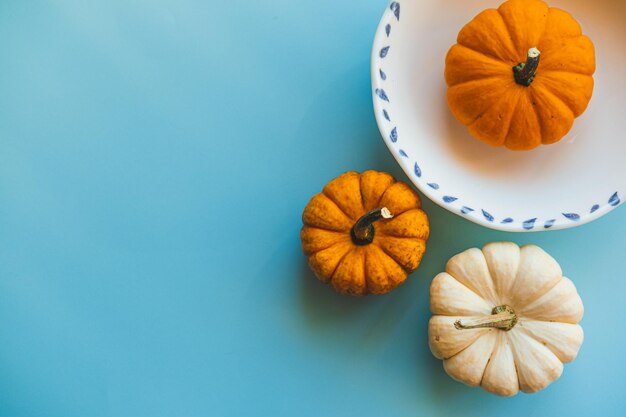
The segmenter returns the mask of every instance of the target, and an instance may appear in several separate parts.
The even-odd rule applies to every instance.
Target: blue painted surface
[[[406,179],[380,138],[372,112],[369,63],[371,41],[386,3],[353,1],[342,2],[141,0],[56,1],[6,1],[0,4],[0,299],[0,416],[346,416],[623,415],[626,332],[619,327],[626,284],[622,259],[626,238],[626,210],[620,208],[592,224],[570,230],[537,234],[507,234],[482,228],[425,201],[433,232],[422,266],[403,287],[386,297],[358,299],[340,297],[314,279],[299,248],[300,214],[308,199],[333,177],[347,170],[380,169]],[[574,280],[585,303],[585,341],[577,361],[566,366],[563,377],[542,393],[501,399],[452,381],[430,353],[427,345],[428,285],[450,255],[497,239],[541,245],[559,260],[567,276]]]

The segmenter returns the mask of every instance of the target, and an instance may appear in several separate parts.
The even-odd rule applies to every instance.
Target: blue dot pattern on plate
[[[421,178],[422,174],[422,172],[419,166],[416,161],[414,168],[414,172],[417,177]]]
[[[532,230],[535,226],[536,220],[537,222],[537,218],[532,218],[534,219],[530,219],[523,222],[523,225],[522,225],[525,230]]]
[[[395,1],[391,3],[390,8],[399,22],[400,19],[400,3]]]
[[[398,138],[397,128],[394,127],[391,132],[390,135],[390,139],[393,143],[397,142]]]
[[[495,219],[493,215],[490,214],[490,213],[483,209],[481,209],[483,215],[485,219],[489,221],[490,222],[494,222]]]
[[[389,102],[389,98],[388,97],[383,89],[376,89],[375,94],[382,100]]]
[[[570,220],[575,221],[579,221],[581,216],[576,213],[562,213],[564,217]]]
[[[475,211],[473,208],[461,204],[460,198],[444,194],[441,198],[445,204],[459,204],[461,214],[467,217],[472,216]],[[400,2],[394,0],[389,7],[392,14],[391,22],[387,23],[384,28],[387,38],[391,37],[393,17],[399,22],[400,20]],[[568,211],[561,212],[563,222],[579,222],[581,218],[580,214]],[[539,218],[532,218],[522,222],[521,226],[525,231],[534,230]],[[619,196],[619,192],[615,192],[608,200],[607,205],[614,207],[619,206],[622,202]],[[376,88],[373,93],[381,100],[385,102],[390,103],[389,97],[383,88]],[[397,126],[393,126],[389,134],[389,140],[395,144],[399,141]],[[549,229],[556,225],[561,224],[558,219],[552,218],[545,221],[543,224],[544,229]],[[380,59],[385,59],[388,55],[392,45],[386,45],[380,49],[379,54]],[[488,210],[481,209],[482,216],[488,221],[493,223],[497,220]],[[423,171],[417,162],[415,162],[413,171],[418,178],[422,179]],[[508,225],[514,225],[515,221],[512,217],[504,217],[499,224]],[[439,182],[426,182],[426,185],[432,189],[438,191],[441,189]],[[387,109],[382,109],[382,113],[385,120],[391,123],[391,117]],[[379,68],[379,73],[381,81],[386,81],[388,77],[386,72]],[[602,207],[598,204],[594,204],[588,213],[593,214]],[[405,158],[409,158],[408,154],[402,149],[397,150],[401,156]]]

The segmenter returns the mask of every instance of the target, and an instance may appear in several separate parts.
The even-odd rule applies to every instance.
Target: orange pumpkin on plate
[[[496,9],[488,9],[478,15],[460,31],[457,42],[448,53],[445,66],[445,79],[448,86],[447,96],[450,109],[457,119],[467,127],[473,136],[493,146],[504,146],[513,150],[529,150],[544,144],[551,144],[559,141],[570,131],[575,119],[585,111],[592,96],[596,66],[594,46],[591,40],[583,34],[580,25],[568,12],[555,8],[551,8],[542,0],[509,0]]]

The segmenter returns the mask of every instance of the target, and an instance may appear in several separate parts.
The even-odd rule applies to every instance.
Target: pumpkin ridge
[[[493,332],[487,332],[477,339],[465,349],[459,352],[455,355],[444,361],[444,369],[451,377],[460,381],[470,386],[479,386],[484,376],[491,355],[487,355],[488,351],[493,351],[498,340],[497,335]]]
[[[364,258],[366,270],[367,270],[368,260],[373,255],[372,251],[377,250],[380,252],[374,256],[379,257],[377,262],[380,262],[382,268],[385,272],[385,283],[384,287],[388,287],[397,288],[405,282],[408,274],[398,263],[381,250],[379,246],[374,245],[367,248]],[[388,267],[388,262],[391,262],[395,264],[400,268],[404,275],[402,280],[398,282],[396,279],[392,279],[392,274]],[[368,274],[366,274],[365,279],[368,292],[375,294],[377,293],[371,289],[380,286],[380,284],[376,284]],[[386,259],[382,263],[381,259]]]
[[[565,90],[557,88],[550,83],[542,83],[541,86],[544,89],[550,92],[561,100],[573,112],[576,118],[580,116],[586,109],[588,107],[591,100],[591,95],[585,101],[585,106],[581,108],[581,111],[575,111],[578,110],[572,107],[576,105],[576,102],[571,103],[571,105],[568,104],[568,100],[564,99],[561,93]],[[552,75],[551,79],[555,80],[553,74],[572,74],[587,78],[591,80],[591,87],[592,89],[591,94],[593,94],[594,80],[592,75],[573,73],[568,72],[564,71],[546,71],[543,73]]]
[[[365,207],[365,203],[363,195],[361,181],[362,176],[363,175],[359,174],[358,187],[358,194],[360,198],[362,212],[361,215],[362,215],[367,212],[366,208]]]
[[[502,101],[508,98],[508,94],[503,94],[501,98],[490,106],[486,108],[483,112],[478,115],[475,120],[471,122],[468,126],[470,126],[474,124],[486,114],[491,109]],[[497,77],[493,77],[491,78],[495,78]]]
[[[457,43],[457,45],[470,51],[478,54],[487,59],[491,61],[493,61],[494,65],[502,66],[506,66],[508,70],[509,65],[502,60],[502,59],[484,51],[481,51],[461,43]],[[458,83],[461,84],[463,83]]]
[[[514,283],[510,290],[511,301],[516,305],[513,306],[517,313],[527,309],[527,305],[543,295],[549,293],[551,289],[563,281],[563,273],[561,268],[557,261],[544,250],[538,246],[529,244],[525,245],[520,248],[520,261],[518,270],[515,277]]]
[[[542,51],[546,53],[543,61],[544,67],[548,65],[548,69],[542,71],[560,71],[568,73],[588,75],[593,76],[597,68],[597,63],[595,57],[595,46],[590,38],[584,34],[581,35],[569,38],[556,39],[561,41],[560,44],[552,40],[541,45]],[[553,56],[561,57],[565,54],[566,58],[569,54],[581,55],[582,56],[589,55],[593,58],[591,62],[580,62],[578,67],[577,65],[574,70],[566,69],[560,69],[554,64],[563,60],[554,59]],[[591,64],[587,71],[581,71],[576,69],[584,68],[587,64]]]
[[[302,214],[302,221],[304,226],[321,228],[325,230],[345,232],[350,230],[353,225],[353,220],[349,217],[338,207],[336,203],[323,193],[321,192],[313,196],[305,208]],[[324,221],[329,219],[325,219],[324,212],[329,208],[336,209],[338,218],[330,219],[333,221]],[[324,225],[324,227],[320,227],[320,223]]]
[[[563,30],[557,30],[558,38],[563,39],[571,39],[583,35],[583,31],[580,23],[576,20],[572,14],[563,9],[556,7],[549,7],[548,12],[547,20],[549,23],[552,17],[552,20],[556,19],[557,23],[563,26],[563,18],[565,18],[566,22],[565,26],[569,26],[573,25],[576,29],[574,34],[569,35],[565,34]],[[542,41],[546,34],[548,27],[539,40]]]
[[[384,248],[383,246],[376,242],[376,246],[384,253],[388,256],[396,263],[408,274],[412,272],[410,268],[406,268],[403,264],[399,259]],[[401,238],[403,237],[398,237]],[[411,238],[406,238],[409,239]]]
[[[498,259],[494,257],[494,252],[492,252],[492,248],[494,247],[511,244],[514,248],[515,255],[511,255],[517,258],[517,267],[510,281],[514,280],[517,274],[519,267],[519,247],[516,243],[502,242],[498,243],[491,243],[484,246],[481,250],[482,251],[487,263],[487,268],[494,284],[494,289],[498,298],[498,304],[510,304],[510,300],[508,295],[508,291],[512,286],[514,282],[510,282],[505,288],[500,288],[501,281],[498,277],[500,274],[493,268],[498,265],[495,263]],[[502,254],[498,255],[502,257]]]
[[[471,82],[487,80],[495,78],[506,77],[510,75],[510,66],[504,62],[480,51],[460,44],[457,44],[452,48],[457,47],[461,50],[457,50],[454,54],[446,56],[446,69],[444,72],[444,78],[448,87],[460,86]],[[475,74],[469,71],[466,71],[463,76],[456,75],[456,77],[452,77],[447,69],[451,66],[450,62],[461,58],[465,58],[462,61],[467,62],[471,61],[478,62],[487,63],[493,68],[493,72],[501,71],[503,73],[489,76],[484,76],[484,74]],[[463,79],[467,77],[469,73],[469,77],[474,77],[476,78]],[[470,54],[476,54],[476,56],[471,56]],[[463,57],[464,54],[468,55],[467,57]],[[462,78],[459,82],[458,78]]]
[[[527,393],[532,393],[543,389],[558,379],[559,379],[563,371],[563,363],[559,359],[549,348],[520,330],[515,333],[511,336],[517,339],[516,342],[511,344],[517,373],[521,391]],[[520,341],[526,339],[527,347],[531,347],[526,351],[530,353],[531,351],[539,352],[543,350],[545,351],[541,353],[547,354],[544,358],[547,356],[555,359],[555,363],[560,364],[560,371],[556,377],[553,376],[554,368],[549,369],[539,368],[545,378],[546,374],[547,374],[549,381],[538,388],[529,386],[522,388],[522,381],[526,378],[520,378],[520,374],[518,370],[517,363],[522,351],[519,346]],[[537,356],[536,354],[532,357],[536,361]],[[529,381],[524,381],[528,383]]]
[[[525,62],[526,54],[528,48],[537,47],[546,30],[550,7],[544,0],[528,0],[524,1],[508,0],[499,6],[497,10],[499,15],[503,19],[507,33],[513,44],[517,48],[515,52],[521,55],[522,59],[513,65],[516,65],[521,62]],[[537,38],[535,45],[525,45],[522,41],[522,39],[518,39],[517,36],[525,32],[517,32],[514,23],[517,23],[514,18],[511,22],[506,21],[508,18],[504,15],[502,10],[508,7],[511,7],[507,10],[513,14],[516,7],[524,8],[526,10],[533,10],[533,8],[545,7],[544,26],[541,32],[541,36]],[[529,31],[524,34],[528,35]],[[523,3],[523,7],[519,5]],[[510,22],[513,26],[509,26]],[[529,39],[524,40],[529,42]],[[529,16],[524,16],[525,18]]]
[[[540,297],[527,305],[519,309],[521,316],[529,320],[542,321],[553,321],[562,323],[575,324],[579,323],[582,319],[584,315],[584,306],[575,286],[573,282],[565,276],[553,288],[545,293]],[[547,314],[541,310],[552,305],[552,314]]]
[[[549,16],[551,12],[551,8],[549,6],[547,11],[546,18],[544,23],[544,27],[542,31],[540,36],[538,38],[537,45],[534,45],[532,46],[536,48],[541,43],[547,31],[548,27]]]
[[[581,346],[584,339],[584,333],[581,326],[579,324],[560,322],[554,322],[542,320],[526,319],[525,322],[532,325],[532,322],[537,323],[541,323],[549,325],[555,323],[566,326],[564,328],[570,327],[572,329],[580,330],[582,337],[579,344],[577,344],[576,352],[572,358],[562,357],[561,353],[568,353],[560,349],[558,346],[541,338],[541,334],[537,333],[537,328],[533,329],[528,327],[520,326],[520,330],[528,336],[547,347],[562,363],[568,363],[574,360]]]
[[[397,234],[400,232],[394,233],[390,233],[387,227],[381,227],[377,228],[377,232],[382,236],[388,237],[403,238],[411,238],[418,239],[426,241],[429,237],[430,231],[428,226],[428,230],[426,232],[425,236],[420,236]],[[403,212],[399,215],[394,216],[392,219],[388,220],[387,224],[391,224],[405,219],[402,217],[408,213],[416,212],[417,213],[426,213],[420,208],[413,208]]]
[[[543,132],[544,128],[543,127],[542,120],[537,110],[537,105],[538,105],[533,96],[529,93],[527,97],[531,105],[532,111],[532,112],[535,116],[536,121],[539,128],[540,141],[540,145],[543,144]]]
[[[513,110],[510,114],[505,129],[502,130],[506,132],[502,137],[502,139],[498,142],[500,146],[504,144],[510,132],[516,108],[522,94],[515,94],[515,100],[514,105],[512,105]],[[489,110],[498,105],[509,98],[509,95],[504,94],[498,101],[488,108],[481,114],[471,123],[466,126],[470,128],[478,122]]]
[[[321,230],[327,232],[334,233],[341,236],[342,237],[338,239],[338,241],[330,243],[329,245],[307,254],[307,256],[310,256],[327,249],[331,248],[331,247],[349,240],[349,237],[344,235],[344,233],[319,227],[310,226],[306,226],[302,229],[312,229]]]
[[[447,329],[454,328],[453,323],[456,319],[460,319],[466,317],[477,317],[475,316],[443,316],[433,315],[429,320],[428,324],[429,344],[431,351],[438,359],[446,360],[454,356],[471,344],[477,339],[489,331],[489,329],[476,329],[468,330],[463,333],[456,331],[452,333],[447,333]]]
[[[494,307],[498,305],[497,303],[499,295],[496,290],[494,281],[488,266],[487,261],[481,249],[473,248],[456,255],[449,259],[445,267],[445,271],[457,281],[461,284],[465,286],[484,300],[489,305]],[[488,281],[483,284],[491,284],[490,286],[484,294],[476,287],[465,284],[451,272],[455,269],[453,266],[455,261],[458,261],[459,257],[465,256],[469,256],[469,252],[475,250],[479,252],[482,259],[485,262],[486,270],[488,277]],[[468,284],[471,284],[471,280],[468,279]],[[459,272],[463,271],[456,271]]]
[[[503,18],[498,9],[491,8],[484,10],[473,18],[461,31],[457,39],[456,43],[469,49],[479,52],[500,62],[505,62],[504,58],[497,55],[476,50],[463,42],[460,35],[465,30],[469,27],[474,31],[478,31],[481,29],[474,27],[476,24],[476,20],[485,16],[485,14],[490,12],[491,17],[498,16],[502,25],[508,33],[509,30]],[[510,41],[508,45],[502,45],[505,50],[500,52],[504,52],[503,56],[505,56],[512,62],[516,53],[515,45],[513,44],[511,35],[508,37]]]
[[[594,71],[585,71],[581,69],[577,70],[571,69],[562,69],[550,68],[553,62],[549,62],[545,64],[549,66],[549,68],[543,68],[541,71],[544,73],[561,73],[587,76],[592,78],[595,73],[595,68]]]
[[[408,274],[412,273],[411,272],[411,269],[404,266],[397,258],[387,251],[380,245],[377,246],[383,251],[383,253],[389,257],[402,268],[402,270]]]
[[[335,275],[340,264],[344,261],[347,256],[357,249],[358,248],[349,248],[351,249],[347,250],[337,263],[337,264],[330,275],[329,279],[325,282],[332,285],[332,283],[335,277]]]
[[[347,218],[353,222],[354,222],[358,219],[355,219],[345,211],[342,208],[338,203],[337,201],[336,201],[323,190],[322,189],[322,194],[326,197],[337,207],[340,212],[344,214]],[[359,192],[360,194],[360,190],[359,188]]]
[[[516,355],[514,351],[514,345],[512,341],[510,340],[510,336],[504,333],[503,337],[504,337],[511,352],[513,360],[513,365],[515,369],[517,380],[518,391],[521,390],[520,383],[520,375],[517,363]]]
[[[340,175],[336,178],[326,184],[322,189],[322,193],[328,197],[345,213],[352,223],[364,214],[364,210],[360,196],[361,192],[360,185],[360,180],[361,174],[354,171],[349,171]]]
[[[543,144],[542,140],[541,131],[538,135],[539,141],[538,143],[530,142],[527,138],[523,146],[518,146],[521,144],[515,142],[511,143],[511,136],[513,124],[511,124],[508,131],[504,141],[505,146],[510,149],[523,150],[530,150],[538,147]],[[539,127],[539,118],[535,109],[535,107],[532,103],[532,99],[526,91],[524,94],[520,94],[517,102],[516,103],[516,108],[519,112],[520,102],[522,99],[528,100],[528,104],[532,109],[532,111],[525,111],[524,118],[529,121],[534,115],[534,120]],[[535,132],[533,129],[531,133]]]
[[[519,392],[519,382],[512,352],[506,332],[498,332],[496,342],[485,371],[480,387],[486,391],[499,396],[503,396],[507,397],[515,395]],[[509,372],[509,365],[512,365],[515,382],[506,380]],[[510,360],[502,360],[499,356],[507,358],[510,354]],[[504,380],[497,381],[504,375]],[[500,359],[499,363],[493,361]],[[485,378],[491,378],[486,381]]]
[[[481,299],[484,300],[489,307],[492,303],[480,294],[475,290],[466,285],[460,281],[453,275],[446,271],[446,275],[447,274],[451,277],[460,285],[465,288],[469,291],[474,294]],[[436,314],[450,317],[454,317],[458,316],[457,314],[447,315],[449,314],[441,313]]]
[[[401,281],[397,284],[395,284],[396,279],[392,279],[393,276],[391,272],[390,273],[389,263],[386,262],[384,268],[388,274],[387,279],[393,283],[398,286],[402,285],[406,282],[409,275],[412,271],[408,271],[399,264],[392,258],[383,251],[377,244],[372,247],[376,250],[380,251],[381,256],[386,257],[386,261],[387,260],[398,267],[404,274]]]
[[[325,250],[316,252],[307,257],[308,263],[318,279],[324,283],[328,283],[340,262],[346,254],[348,252],[352,249],[349,242],[344,242],[333,246]],[[326,268],[334,263],[336,264],[331,268]]]
[[[561,103],[572,112],[573,115],[575,115],[575,111],[560,97],[555,94],[554,93],[551,89],[547,88],[536,88],[535,90],[534,88],[534,93],[540,95],[545,95],[555,100],[557,100]]]
[[[433,315],[453,316],[474,315],[489,315],[493,310],[493,306],[484,299],[454,278],[446,272],[441,272],[432,280],[429,291],[430,297],[429,308]]]
[[[562,278],[561,279],[556,281],[555,284],[551,286],[542,293],[538,295],[539,291],[536,292],[533,297],[529,300],[525,301],[523,306],[516,306],[517,309],[522,311],[525,310],[525,307],[533,303],[546,294],[559,284],[561,282]],[[517,274],[516,276],[516,281],[517,279]],[[524,317],[526,316],[521,315]]]
[[[533,95],[540,96],[545,96],[541,99],[548,102],[548,98],[553,101],[557,101],[564,105],[566,109],[568,109],[572,115],[572,119],[575,119],[575,114],[573,109],[569,106],[559,97],[555,95],[547,89],[537,89],[532,90]],[[547,122],[537,113],[540,127],[541,131],[542,139],[542,143],[546,144],[549,143],[555,143],[553,142],[547,142],[543,140],[545,138],[549,135],[545,132],[545,126]]]
[[[502,21],[503,25],[506,30],[506,34],[515,48],[516,47],[516,43],[513,37],[511,29],[508,24],[501,11],[499,7],[495,9],[498,13],[498,15]],[[514,49],[513,53],[517,53],[517,49]],[[515,65],[515,64],[516,63],[512,64]]]
[[[367,287],[365,257],[366,251],[364,247],[354,247],[347,253],[345,258],[340,261],[329,282],[334,289],[343,294],[358,296],[368,295],[369,291]]]
[[[416,208],[421,210],[421,200],[418,194],[409,186],[405,183],[400,182],[396,182],[392,184],[383,192],[379,201],[379,205],[386,206],[391,212],[394,219],[411,210]],[[414,198],[414,202],[413,203],[405,201],[407,197],[399,198],[392,198],[387,194],[394,195],[391,193],[397,192],[397,188],[401,188],[402,193],[410,193],[410,196]],[[398,203],[402,202],[401,208],[398,207]]]
[[[473,125],[478,120],[494,106],[501,102],[501,100],[507,98],[507,94],[502,94],[502,97],[495,103],[489,106],[482,112],[477,116],[476,116],[474,120],[465,125],[468,126]],[[466,81],[461,83],[456,84],[451,87],[457,87],[468,84],[473,83],[482,83],[488,80],[499,79],[500,77],[493,76],[495,77],[480,78],[475,80]],[[514,85],[514,81],[510,83]],[[507,91],[504,88],[503,91]]]
[[[521,386],[520,381],[521,381],[520,372],[518,365],[518,356],[515,347],[515,343],[511,340],[506,339],[509,341],[509,346],[511,350],[513,358],[513,362],[518,382],[518,389],[521,390]],[[508,335],[504,335],[508,338],[512,338]]]
[[[364,273],[365,283],[365,293],[370,293],[370,284],[371,280],[368,273],[367,274],[368,258],[370,252],[369,250],[365,250],[363,254],[363,260],[365,275]],[[386,268],[385,271],[386,273]]]
[[[361,196],[365,212],[367,212],[381,207],[380,203],[382,196],[387,189],[398,181],[395,178],[389,174],[376,172],[376,171],[369,170],[362,173],[360,177],[360,184]],[[366,206],[366,200],[371,199],[374,197],[375,201],[368,201]]]
[[[484,378],[485,378],[486,372],[489,365],[501,339],[500,332],[499,332],[495,334],[496,340],[492,349],[489,356],[482,374],[480,382],[480,383],[477,385],[482,387]]]
[[[482,115],[491,108],[491,106],[514,87],[515,83],[513,77],[507,78],[506,79],[501,76],[489,76],[491,77],[480,78],[448,87],[446,96],[450,110],[457,120],[466,126],[473,123]],[[478,97],[471,97],[472,94],[481,96]]]
[[[493,329],[486,329],[486,331],[479,335],[470,343],[465,347],[453,355],[447,358],[444,360],[448,360],[460,354],[469,348],[481,338],[490,334],[492,330]],[[446,316],[449,317],[456,317],[454,316]],[[466,316],[469,317],[475,317],[473,316]]]

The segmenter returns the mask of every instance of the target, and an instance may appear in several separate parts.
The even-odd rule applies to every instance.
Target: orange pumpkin
[[[408,275],[417,268],[425,251],[429,232],[428,216],[421,209],[421,201],[416,192],[405,183],[396,181],[390,174],[372,171],[362,173],[348,172],[333,180],[324,187],[323,192],[314,196],[304,210],[302,217],[301,244],[310,266],[320,280],[331,284],[337,292],[354,295],[384,294],[404,283]]]
[[[581,27],[571,15],[557,8],[550,8],[542,0],[509,0],[496,9],[488,9],[478,15],[460,31],[456,44],[448,52],[445,68],[445,79],[448,86],[447,96],[450,109],[459,121],[468,127],[471,134],[480,140],[495,146],[504,146],[513,150],[530,150],[542,144],[551,144],[560,140],[570,131],[575,119],[585,111],[591,98],[594,85],[593,75],[596,69],[594,46],[591,40],[582,34]]]

